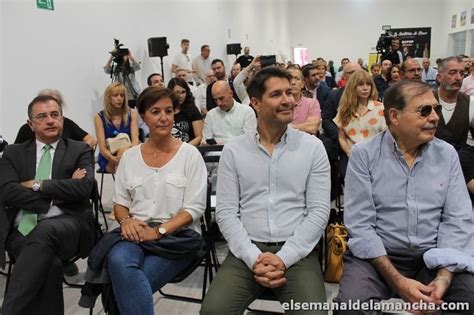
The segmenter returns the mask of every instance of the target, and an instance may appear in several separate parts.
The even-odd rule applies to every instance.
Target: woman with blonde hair
[[[131,146],[138,145],[138,115],[136,111],[129,109],[127,101],[127,95],[125,86],[118,82],[114,82],[107,87],[104,93],[104,109],[95,115],[94,119],[94,123],[99,146],[99,158],[98,162],[100,170],[114,173],[122,155],[130,147],[123,147],[113,154],[106,144],[106,140],[115,137],[121,133],[127,134],[131,141]]]
[[[344,178],[347,165],[349,155],[350,156],[353,145],[369,138],[377,134],[386,128],[386,124],[384,116],[384,109],[383,104],[377,101],[378,95],[376,87],[372,77],[366,70],[358,70],[351,75],[344,90],[339,104],[338,113],[334,120],[339,129],[339,134],[338,138],[340,146],[344,154],[340,155],[339,166],[339,170],[342,178]]]

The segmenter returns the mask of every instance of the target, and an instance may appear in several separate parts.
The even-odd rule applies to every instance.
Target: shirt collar
[[[298,103],[297,101],[294,106],[295,108],[300,105],[302,104],[304,96],[302,93],[301,96],[299,100],[298,99]]]
[[[397,155],[399,157],[403,156],[403,154],[399,148],[389,128],[387,127],[384,132],[384,137],[390,151]],[[431,144],[431,140],[429,142],[422,144],[419,151],[418,156],[421,156],[423,152],[427,150]]]
[[[372,100],[369,100],[368,105],[367,103],[367,112],[361,115],[360,115],[357,113],[353,114],[357,117],[361,117],[367,114],[367,113],[368,112],[374,110],[375,108],[375,106]]]
[[[371,111],[375,109],[375,106],[373,101],[371,100],[369,100],[367,107],[368,110]]]
[[[285,144],[287,144],[291,139],[296,132],[296,131],[292,126],[288,124],[286,129],[280,140],[280,142],[282,142]],[[258,125],[254,134],[253,138],[256,143],[256,144],[260,144],[260,135],[258,129]]]
[[[226,111],[217,106],[216,108],[221,112],[225,114],[229,114],[235,110],[236,105],[236,101],[234,100],[233,99],[233,104],[231,109],[228,111]]]
[[[36,140],[36,144],[37,152],[40,152],[46,144],[42,142],[37,139]],[[50,144],[53,150],[56,150],[56,148],[59,142],[59,139],[53,143]]]

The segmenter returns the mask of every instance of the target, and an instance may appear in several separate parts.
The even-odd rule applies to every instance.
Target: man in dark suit
[[[28,123],[34,132],[36,139],[21,144],[7,146],[0,162],[0,201],[5,207],[5,215],[10,223],[2,225],[11,227],[5,240],[0,238],[1,247],[5,244],[8,251],[14,258],[15,264],[3,305],[3,314],[64,314],[64,307],[62,287],[62,261],[78,256],[87,257],[94,243],[94,225],[91,205],[89,200],[94,184],[93,157],[90,147],[85,143],[61,138],[63,119],[61,108],[55,98],[48,96],[37,96],[28,106]]]

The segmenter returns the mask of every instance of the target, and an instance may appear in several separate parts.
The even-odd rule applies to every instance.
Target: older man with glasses
[[[9,222],[2,221],[4,227],[10,227],[6,239],[0,239],[0,248],[5,244],[11,259],[15,261],[8,288],[3,303],[3,314],[64,314],[63,291],[62,282],[63,278],[62,263],[78,255],[83,258],[89,254],[94,242],[94,226],[92,210],[89,200],[94,184],[94,163],[92,150],[86,143],[62,138],[63,123],[64,119],[58,100],[51,96],[42,95],[35,98],[28,106],[28,123],[35,135],[35,139],[19,144],[7,146],[0,163],[0,201],[6,208],[5,214]]]
[[[402,79],[406,80],[410,80],[421,81],[421,77],[422,69],[420,64],[418,60],[413,58],[405,61],[403,63],[401,67],[402,77]]]
[[[345,205],[344,220],[350,235],[339,292],[336,301],[340,303],[380,301],[396,296],[411,304],[411,311],[431,309],[445,302],[463,302],[465,308],[468,304],[472,313],[474,306],[474,275],[468,271],[474,250],[472,245],[473,229],[471,204],[456,151],[448,144],[436,138],[435,134],[439,119],[440,106],[434,96],[429,85],[416,81],[404,80],[390,87],[385,93],[384,114],[388,127],[384,132],[354,147],[349,162],[345,183]],[[338,314],[376,314],[376,311],[349,310]]]

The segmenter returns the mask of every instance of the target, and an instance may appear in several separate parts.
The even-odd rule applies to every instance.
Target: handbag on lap
[[[119,133],[113,138],[107,138],[106,140],[106,144],[112,154],[116,154],[120,149],[125,148],[131,147],[131,141],[129,136],[125,133]]]

